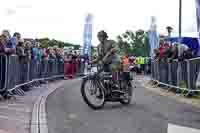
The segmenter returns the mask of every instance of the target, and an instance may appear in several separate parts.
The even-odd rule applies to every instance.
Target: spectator
[[[60,48],[57,48],[56,51],[56,56],[59,61],[62,61],[63,60],[62,51]]]
[[[189,49],[188,46],[187,46],[183,44],[175,44],[177,51],[177,55],[179,60],[182,61],[183,60],[184,52],[188,50]],[[179,56],[180,54],[180,58]]]
[[[44,48],[42,48],[42,59],[44,60],[48,60],[48,54],[46,49]]]
[[[73,76],[77,71],[76,67],[77,61],[76,63],[77,59],[77,52],[75,51],[73,56],[72,54],[72,68],[73,74],[72,72]]]
[[[5,54],[6,40],[6,36],[5,35],[1,35],[0,38],[0,54]]]
[[[20,39],[21,41],[21,34],[17,32],[15,32],[13,36],[14,37],[19,41]]]
[[[189,59],[193,58],[192,48],[191,50],[190,48],[185,51],[183,53],[181,57],[182,62],[184,59]]]
[[[165,43],[165,47],[164,54],[163,59],[164,57],[164,62],[167,62],[167,59],[172,57],[173,53],[172,49],[172,45],[168,46],[170,45],[167,43]]]
[[[71,50],[69,53],[69,56],[72,56],[73,54]]]
[[[20,83],[23,83],[27,81],[28,79],[26,72],[27,74],[28,72],[28,64],[30,60],[31,54],[30,56],[31,51],[30,50],[30,46],[26,43],[28,42],[24,43],[24,41],[22,38],[21,41],[20,39],[16,48],[16,54],[17,54],[19,59],[19,63],[20,67],[19,66],[20,74],[21,74],[20,77]]]
[[[81,59],[80,54],[78,54],[76,62],[77,62],[76,67],[77,73],[81,74],[79,73],[81,73],[81,68],[80,70],[81,66]]]
[[[5,44],[5,50],[6,48],[5,53],[8,55],[17,53],[16,52],[16,46],[18,42],[17,38],[14,36],[16,34],[13,35],[12,39],[8,30],[3,30],[2,33],[3,37],[4,35],[5,42],[6,46]]]
[[[26,41],[25,44],[25,50],[26,60],[25,58],[26,62],[30,62],[31,58],[31,45],[32,45],[30,41]]]
[[[178,49],[179,47],[178,51],[179,49],[178,53],[179,51],[181,56],[184,52],[185,51],[186,51],[190,48],[186,45],[182,44],[178,44]]]
[[[16,49],[16,47],[18,43],[21,39],[21,37],[20,33],[16,32],[17,33],[14,33],[13,37],[8,41],[7,48],[9,48],[13,50],[14,53]]]
[[[2,34],[1,37],[1,47],[0,45],[1,49],[0,47],[1,51],[0,49],[1,53],[8,54],[6,55],[14,54],[15,53],[13,49],[12,48],[8,48],[7,46],[9,39],[8,41],[8,36],[7,36],[4,34]]]
[[[178,49],[177,44],[173,45],[172,46],[172,51],[173,53],[171,59],[170,57],[171,62],[173,59],[177,59],[178,57]]]
[[[43,50],[40,46],[38,49],[38,60],[41,61],[42,61],[43,51]]]
[[[84,56],[80,56],[80,73],[83,73],[84,71],[85,61]]]
[[[70,68],[69,69],[70,65],[70,59],[69,55],[66,54],[64,58],[64,70],[65,76],[69,76],[70,72],[69,70]]]
[[[54,50],[51,46],[49,49],[49,59],[56,59],[56,55]]]
[[[122,62],[123,68],[123,72],[125,72],[129,71],[129,61],[127,53],[126,55],[122,57]]]
[[[154,59],[157,60],[159,59],[159,49],[154,49],[154,56],[155,54]]]
[[[25,50],[24,41],[23,40],[19,40],[18,44],[16,48],[16,54],[17,54],[19,58],[19,62],[21,63],[25,61]]]
[[[159,57],[161,60],[164,56],[165,48],[164,42],[162,40],[160,43],[159,53]]]
[[[6,35],[7,39],[9,40],[11,37],[9,30],[3,30],[2,33],[2,35]]]
[[[73,78],[74,76],[74,69],[73,66],[74,68],[73,64],[73,60],[72,59],[73,55],[69,54],[68,57],[68,74],[70,78]]]
[[[36,41],[34,45],[33,43],[32,52],[31,50],[32,59],[34,60],[38,60],[39,51],[38,47],[39,49],[39,43],[37,42]]]
[[[166,48],[165,54],[166,58],[171,58],[173,54],[173,52],[172,45],[170,45],[170,46]]]

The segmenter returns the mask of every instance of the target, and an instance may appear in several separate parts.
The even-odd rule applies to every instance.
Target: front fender
[[[93,80],[97,78],[97,75],[94,73],[90,74],[88,74],[83,77],[82,79],[85,80]]]

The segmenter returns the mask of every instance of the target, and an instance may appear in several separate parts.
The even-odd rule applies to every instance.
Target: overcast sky
[[[59,40],[71,42],[81,44],[83,43],[83,32],[84,18],[88,11],[94,15],[93,26],[93,44],[97,45],[98,42],[96,38],[96,34],[99,30],[103,29],[108,32],[111,38],[115,38],[119,34],[123,32],[127,29],[135,30],[140,28],[144,29],[148,29],[150,24],[150,16],[156,16],[157,19],[158,31],[165,34],[165,29],[166,25],[171,25],[177,32],[178,22],[178,0],[3,0],[0,5],[0,30],[5,29],[9,29],[13,33],[14,31],[18,31],[25,37],[45,37],[54,38]],[[196,32],[195,0],[183,0],[183,29],[184,35],[192,36],[197,34],[191,34]]]

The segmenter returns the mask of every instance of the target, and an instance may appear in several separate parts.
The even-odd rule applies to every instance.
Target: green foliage
[[[51,41],[47,38],[41,38],[43,39],[39,39],[39,41],[41,45],[42,48],[47,48],[49,45],[49,41]]]
[[[117,42],[119,50],[119,53],[122,54],[127,53],[131,55],[140,56],[148,56],[149,54],[149,50],[148,37],[147,32],[144,32],[146,31],[140,29],[135,32],[131,31],[132,30],[127,30],[126,32],[121,35],[118,35],[117,38]]]
[[[74,49],[77,50],[82,46],[79,45],[74,45]]]
[[[92,55],[92,56],[96,56],[97,54],[97,48],[93,46],[91,47]]]
[[[76,51],[78,49],[82,46],[79,45],[66,42],[59,41],[54,39],[50,40],[49,38],[40,38],[42,39],[38,39],[41,45],[41,47],[45,48],[57,46],[60,48],[66,47],[70,47],[73,46]]]

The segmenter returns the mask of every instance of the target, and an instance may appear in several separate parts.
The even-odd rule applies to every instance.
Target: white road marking
[[[12,117],[11,118],[12,119],[14,117],[15,120],[15,118],[19,119],[23,119],[24,121],[29,119],[25,116],[21,114],[18,113],[20,112],[15,112],[14,116],[15,115],[15,116]],[[5,117],[9,116],[10,117],[10,115],[9,113],[4,112],[0,112],[0,117]]]
[[[25,120],[13,118],[4,116],[0,116],[0,120],[1,118],[9,120],[20,121],[22,123],[26,123],[26,121]]]
[[[0,109],[15,110],[15,111],[24,112],[31,112],[31,110],[30,109],[20,108],[12,107],[4,106],[0,106]]]
[[[77,115],[72,113],[68,115],[69,119],[76,119],[77,117]]]
[[[177,125],[172,124],[168,124],[168,133],[200,133],[200,130],[188,127],[185,127]]]
[[[27,106],[24,104],[11,104],[9,103],[6,105],[11,106]]]

